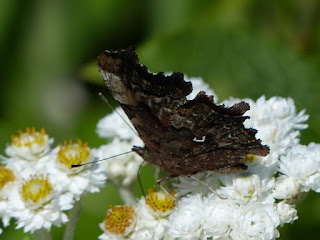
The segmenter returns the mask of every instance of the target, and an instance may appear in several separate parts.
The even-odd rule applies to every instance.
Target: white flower
[[[285,175],[279,175],[281,176],[277,177],[273,193],[273,197],[277,199],[296,199],[298,194],[300,191],[300,186],[297,181],[293,178]]]
[[[49,139],[48,135],[46,134],[44,128],[39,132],[36,131],[35,128],[27,128],[26,132],[19,131],[19,136],[12,136],[12,144],[7,146],[5,151],[9,158],[2,157],[6,166],[14,170],[21,177],[30,175],[30,171],[42,173],[45,173],[49,164],[47,156],[49,155],[51,150],[50,146],[53,142],[53,139]]]
[[[10,200],[12,203],[13,215],[17,220],[17,228],[24,228],[24,232],[29,232],[33,233],[35,231],[43,228],[49,230],[52,225],[59,226],[63,223],[67,222],[68,220],[67,216],[61,211],[69,209],[65,206],[71,207],[73,200],[71,196],[67,197],[64,197],[63,201],[60,200],[61,195],[55,191],[55,186],[51,184],[48,177],[45,178],[40,176],[32,176],[23,182],[19,191],[15,191]]]
[[[274,200],[271,194],[271,191],[274,185],[274,178],[268,178],[261,180],[259,175],[255,174],[249,175],[242,175],[222,175],[221,178],[222,183],[224,184],[217,192],[220,196],[225,197],[229,199],[233,199],[235,201],[239,204],[243,205],[247,204],[252,201],[267,202],[272,203]]]
[[[86,142],[84,145],[79,139],[77,143],[73,144],[71,141],[68,145],[66,142],[64,146],[60,146],[53,150],[50,156],[52,162],[51,169],[48,173],[52,176],[52,180],[58,188],[57,190],[61,192],[68,192],[73,195],[75,200],[79,200],[82,194],[86,192],[94,193],[95,192],[99,192],[100,188],[104,186],[106,179],[106,174],[104,165],[100,163],[94,163],[80,167],[75,168],[71,168],[71,165],[81,164],[95,160],[96,160],[92,155],[91,150],[87,147]]]
[[[274,208],[272,204],[263,204],[258,202],[254,202],[247,205],[242,205],[235,215],[234,218],[234,222],[232,230],[230,234],[233,240],[246,240],[253,239],[270,240],[279,237],[279,233],[277,229],[280,223],[280,219],[278,213]]]
[[[19,136],[12,136],[11,140],[12,144],[7,146],[5,150],[6,153],[9,157],[21,159],[29,161],[33,161],[40,158],[46,154],[50,151],[50,146],[53,142],[53,139],[49,139],[48,135],[46,134],[44,129],[42,129],[38,132],[33,128],[27,128],[26,132],[19,131]]]
[[[203,197],[199,194],[189,195],[183,198],[179,201],[177,206],[173,213],[169,216],[168,233],[170,236],[185,240],[201,239],[203,236],[203,232],[202,228],[204,220],[204,215],[206,210],[206,206],[204,203]]]
[[[137,178],[137,174],[139,167],[143,161],[143,160],[138,154],[133,152],[134,153],[130,153],[106,160],[101,162],[104,166],[105,170],[108,174],[108,178],[116,183],[116,184],[124,186],[129,186]],[[129,143],[121,140],[116,137],[112,142],[106,145],[103,145],[96,149],[91,150],[96,159],[102,159],[119,154],[130,151],[133,146]]]
[[[137,212],[135,207],[129,205],[119,206],[119,205],[110,208],[107,213],[105,220],[98,226],[105,232],[99,236],[99,240],[116,240],[131,239],[131,234],[136,224],[137,218]]]
[[[98,238],[104,240],[112,240],[129,239],[133,240],[137,239],[142,240],[156,240],[169,239],[166,233],[167,232],[168,216],[172,211],[176,203],[171,198],[161,191],[156,193],[151,187],[147,196],[139,201],[136,207],[128,205],[122,206],[115,206],[108,210],[107,216],[102,224],[100,224],[100,228],[105,232]]]
[[[234,217],[239,208],[237,204],[233,201],[228,199],[223,199],[219,198],[216,194],[210,194],[206,200],[205,198],[205,204],[206,208],[204,212],[204,219],[203,230],[205,233],[206,237],[211,237],[214,239],[224,239],[228,238],[233,225]]]
[[[150,200],[147,204],[145,198],[142,198],[139,202],[137,206],[138,218],[134,233],[131,235],[131,239],[148,240],[161,240],[165,235],[167,231],[168,220],[167,216],[169,212],[164,215],[162,211],[157,210],[150,207]],[[170,204],[165,204],[169,202],[168,201],[173,203],[174,208],[174,203],[172,199],[161,192],[156,193],[151,193],[156,195],[151,202],[153,207],[162,205],[164,207],[170,206]],[[165,195],[162,198],[159,194]],[[164,204],[161,204],[161,198]],[[168,209],[168,210],[172,211],[172,208]],[[147,197],[150,197],[150,192]]]
[[[281,226],[282,226],[287,223],[291,223],[296,220],[298,219],[297,212],[297,210],[292,206],[288,204],[284,201],[282,201],[276,204],[276,209],[278,212],[281,222]]]
[[[320,192],[320,145],[318,144],[310,143],[308,146],[300,145],[295,146],[290,149],[287,155],[281,157],[281,159],[279,167],[279,171],[284,174],[293,178],[298,181],[298,182],[302,187],[301,191],[308,191],[311,189],[317,192]]]

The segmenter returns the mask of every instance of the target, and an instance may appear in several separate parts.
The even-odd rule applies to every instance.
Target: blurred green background
[[[277,1],[233,0],[226,1],[220,0],[137,0],[133,1],[117,0],[67,0],[63,1],[35,0],[1,0],[0,5],[0,50],[1,54],[0,123],[0,153],[4,155],[4,150],[12,134],[16,134],[18,129],[24,129],[28,126],[44,127],[51,137],[55,137],[55,145],[66,139],[81,139],[88,142],[91,147],[97,147],[105,142],[97,137],[95,130],[97,121],[110,111],[97,95],[100,90],[110,98],[98,73],[95,61],[98,54],[105,49],[116,49],[136,45],[141,62],[153,71],[180,71],[192,76],[202,76],[216,92],[221,100],[229,96],[257,98],[264,94],[268,97],[276,95],[293,98],[299,110],[306,109],[310,115],[309,128],[302,133],[302,143],[320,142],[320,67],[320,0],[281,0]],[[88,195],[82,199],[83,211],[74,239],[95,239],[102,233],[97,224],[103,221],[107,207],[111,204],[121,203],[115,190],[109,183],[101,193]],[[298,208],[298,221],[281,229],[281,239],[319,239],[320,231],[320,194],[311,193]],[[13,221],[11,226],[5,230],[0,239],[25,239],[22,230],[15,230]],[[142,174],[144,185],[148,186],[154,182],[148,168]],[[63,229],[53,228],[54,239],[61,239]]]

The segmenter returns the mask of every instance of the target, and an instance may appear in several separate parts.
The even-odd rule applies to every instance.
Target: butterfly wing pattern
[[[256,130],[251,128],[245,128],[243,123],[248,117],[242,115],[250,108],[246,102],[240,102],[230,107],[215,104],[212,96],[207,96],[205,92],[201,92],[192,100],[187,100],[186,96],[192,92],[192,83],[184,81],[184,74],[177,72],[167,77],[161,72],[157,74],[150,73],[147,67],[140,64],[134,48],[130,48],[114,51],[105,50],[98,58],[98,65],[100,73],[104,80],[108,89],[123,109],[136,129],[145,146],[141,147],[134,146],[133,150],[147,161],[160,167],[175,176],[188,175],[208,170],[220,172],[232,172],[244,170],[248,167],[244,163],[245,156],[249,154],[265,156],[270,152],[268,146],[261,144],[261,140],[255,139]]]

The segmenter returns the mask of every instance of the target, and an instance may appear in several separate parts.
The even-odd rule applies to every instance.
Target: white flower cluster
[[[109,209],[107,216],[103,223],[100,224],[100,228],[105,232],[99,236],[99,239],[104,240],[110,240],[127,239],[134,240],[138,239],[149,240],[159,240],[164,239],[168,240],[173,238],[167,234],[168,218],[175,206],[174,200],[163,192],[155,192],[151,187],[147,196],[140,199],[136,206],[130,206],[126,205],[122,206],[117,206]]]
[[[176,189],[176,205],[171,214],[161,219],[161,223],[155,223],[146,216],[144,220],[138,220],[146,226],[141,228],[135,227],[130,229],[130,233],[116,235],[108,234],[104,227],[105,233],[99,238],[104,239],[129,239],[133,236],[140,236],[135,239],[182,239],[186,240],[197,239],[274,239],[279,237],[278,227],[294,221],[298,218],[295,202],[299,193],[312,190],[320,193],[320,144],[312,143],[306,146],[300,144],[300,131],[308,127],[305,123],[308,117],[303,110],[297,114],[293,99],[288,98],[274,97],[267,99],[263,96],[256,101],[249,99],[228,99],[223,104],[230,106],[240,101],[244,101],[250,104],[250,110],[244,114],[250,117],[244,124],[248,128],[253,128],[257,130],[256,138],[262,140],[262,144],[269,145],[270,153],[264,157],[247,155],[246,160],[247,170],[241,173],[223,174],[212,172],[204,172],[196,174],[192,177],[179,177],[179,183],[175,184]],[[126,148],[136,136],[126,127],[120,119],[116,120],[117,116],[113,113],[110,117],[106,117],[103,121],[110,121],[119,124],[119,128],[105,129],[101,121],[97,128],[101,136],[113,136],[117,140],[117,149],[122,144]],[[202,88],[214,95],[213,91],[199,78],[195,79],[189,78],[189,82],[195,80],[196,92]],[[144,197],[135,208],[141,208]],[[113,168],[120,170],[120,167],[113,166]],[[116,174],[121,176],[121,171]],[[138,225],[136,221],[131,222]],[[215,189],[213,193],[210,189]],[[126,173],[125,168],[121,167]]]
[[[10,218],[14,218],[17,222],[17,228],[24,228],[24,232],[33,232],[40,229],[50,230],[52,225],[59,226],[68,221],[68,216],[63,212],[72,208],[75,202],[79,200],[81,195],[87,192],[97,192],[104,184],[106,180],[106,173],[103,165],[98,164],[88,165],[77,168],[71,168],[71,164],[80,164],[94,160],[90,150],[87,145],[79,140],[77,143],[67,142],[53,149],[51,147],[53,140],[45,133],[44,129],[37,131],[33,128],[27,128],[26,132],[19,131],[19,136],[12,136],[11,143],[5,150],[8,157],[1,156],[4,165],[0,165],[0,217],[5,227],[9,225]]]

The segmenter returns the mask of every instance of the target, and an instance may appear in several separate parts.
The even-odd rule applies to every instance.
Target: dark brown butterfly
[[[156,74],[150,73],[146,67],[140,64],[134,48],[130,48],[116,51],[104,51],[98,58],[98,64],[101,75],[105,81],[107,87],[123,109],[136,129],[140,137],[145,143],[145,147],[132,147],[135,151],[147,161],[160,167],[166,171],[176,176],[187,175],[209,170],[221,172],[241,171],[247,168],[243,159],[249,154],[264,156],[269,153],[269,148],[255,138],[256,130],[244,127],[243,123],[248,117],[242,115],[250,108],[246,102],[240,102],[231,107],[215,104],[212,96],[207,96],[205,92],[201,92],[192,100],[187,100],[186,96],[192,92],[192,83],[184,81],[184,75],[178,72],[166,77],[162,72]]]

